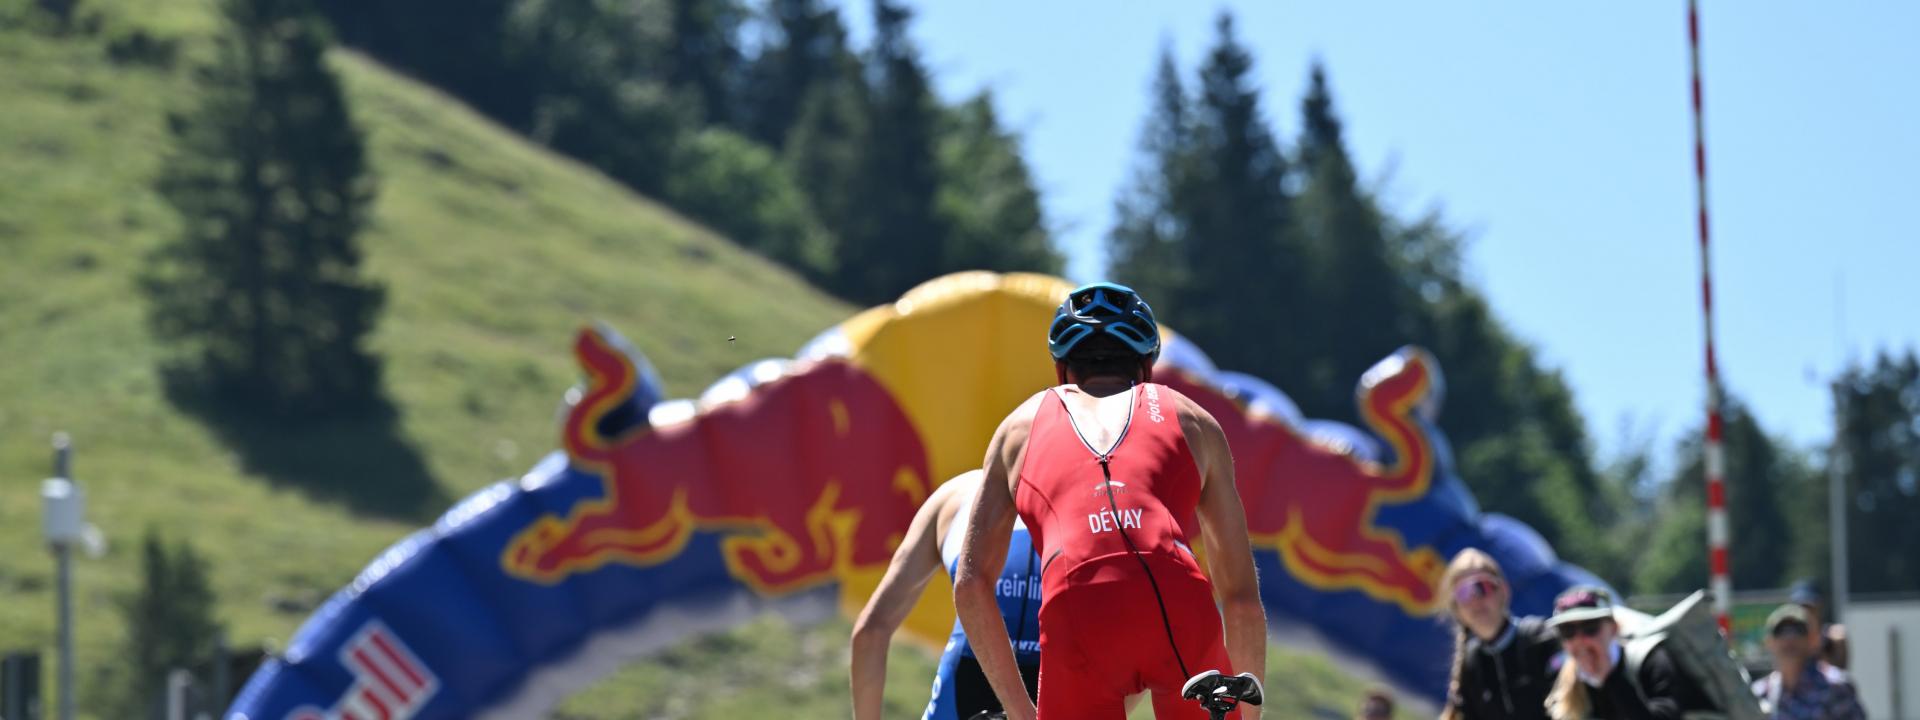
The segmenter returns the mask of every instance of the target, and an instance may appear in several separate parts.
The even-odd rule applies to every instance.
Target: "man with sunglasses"
[[[1865,714],[1844,671],[1819,661],[1817,645],[1812,635],[1815,620],[1802,605],[1790,603],[1777,608],[1768,618],[1766,646],[1774,661],[1775,671],[1754,683],[1753,690],[1770,716],[1778,720],[1864,720]]]
[[[1695,682],[1683,672],[1664,645],[1652,648],[1639,667],[1636,678],[1630,676],[1614,613],[1612,594],[1602,588],[1583,586],[1570,589],[1556,597],[1554,614],[1547,622],[1559,636],[1570,662],[1565,666],[1548,702],[1550,715],[1557,720],[1592,718],[1600,720],[1680,720],[1686,711],[1709,711],[1717,709]]]
[[[1825,601],[1815,580],[1803,579],[1793,584],[1788,601],[1806,610],[1808,619],[1807,623],[1810,636],[1814,641],[1816,658],[1823,663],[1844,670],[1848,667],[1848,644],[1844,626],[1837,623],[1826,622]]]

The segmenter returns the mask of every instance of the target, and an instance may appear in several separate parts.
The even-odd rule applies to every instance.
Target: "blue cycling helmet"
[[[1152,309],[1136,292],[1125,286],[1104,282],[1085,285],[1073,290],[1059,307],[1048,332],[1049,350],[1055,361],[1064,361],[1077,344],[1098,333],[1103,332],[1119,340],[1149,361],[1156,359],[1160,349],[1160,333]]]

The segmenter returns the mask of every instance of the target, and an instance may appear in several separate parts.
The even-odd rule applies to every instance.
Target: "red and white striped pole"
[[[1702,301],[1705,332],[1705,364],[1708,420],[1704,456],[1707,497],[1707,522],[1710,557],[1711,587],[1717,621],[1724,635],[1731,640],[1730,609],[1732,591],[1730,573],[1728,521],[1725,506],[1724,458],[1722,443],[1721,397],[1715,351],[1707,202],[1706,159],[1704,140],[1702,89],[1700,74],[1699,25],[1696,0],[1688,0],[1688,28],[1692,77],[1691,90],[1693,117]]]

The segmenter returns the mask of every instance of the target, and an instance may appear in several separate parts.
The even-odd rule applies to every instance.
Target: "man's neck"
[[[1803,662],[1794,665],[1782,664],[1777,668],[1784,689],[1793,689],[1799,685],[1806,671],[1807,663]]]
[[[1082,391],[1093,397],[1106,397],[1123,393],[1133,386],[1132,381],[1116,377],[1100,376],[1074,384]]]

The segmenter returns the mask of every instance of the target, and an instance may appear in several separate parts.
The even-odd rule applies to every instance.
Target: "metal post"
[[[1889,674],[1891,690],[1891,696],[1892,716],[1896,718],[1906,717],[1904,712],[1902,686],[1903,682],[1901,656],[1902,652],[1898,625],[1890,625],[1888,630],[1889,650]]]
[[[57,717],[61,720],[72,720],[74,711],[73,684],[73,622],[71,610],[71,563],[72,545],[68,543],[56,543],[53,549],[57,568],[57,614],[58,658],[56,674],[57,690]],[[53,439],[54,455],[54,476],[60,478],[70,478],[71,442],[67,433],[56,433]]]
[[[169,672],[167,679],[166,708],[166,720],[187,720],[187,708],[189,701],[189,691],[192,681],[189,672],[183,669],[175,668]]]
[[[1836,381],[1832,386],[1834,409],[1834,436],[1828,461],[1830,558],[1832,577],[1831,603],[1828,609],[1828,617],[1822,618],[1823,623],[1831,623],[1844,616],[1849,599],[1848,537],[1848,509],[1847,474],[1850,457],[1845,451],[1844,434],[1845,413],[1844,400],[1845,387]]]
[[[224,706],[230,699],[229,689],[230,685],[229,669],[231,653],[228,647],[226,633],[224,628],[217,631],[215,638],[216,645],[215,660],[212,672],[213,698],[212,705],[217,706]]]

